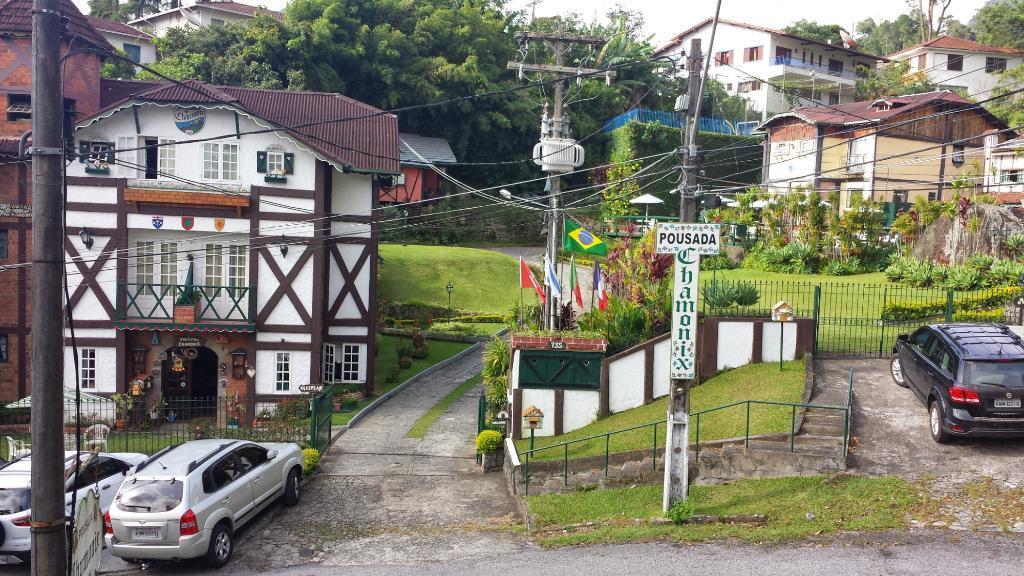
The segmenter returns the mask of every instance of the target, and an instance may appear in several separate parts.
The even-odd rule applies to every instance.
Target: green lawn
[[[510,310],[519,300],[518,262],[516,258],[487,250],[460,247],[381,244],[379,251],[384,263],[380,266],[379,296],[391,302],[418,302],[441,306],[448,306],[447,282],[454,285],[451,302],[454,309],[472,312],[504,313]],[[538,304],[536,295],[525,294],[527,304]]]
[[[410,368],[401,370],[398,381],[391,383],[386,383],[385,378],[392,367],[397,364],[397,349],[403,341],[409,346],[409,339],[397,336],[382,336],[377,355],[374,361],[374,389],[377,396],[384,394],[421,371],[468,348],[471,344],[455,342],[438,341],[434,340],[428,341],[429,354],[426,359],[414,359]],[[336,426],[348,424],[352,417],[375,398],[368,398],[360,401],[354,411],[344,413],[335,412],[332,417],[332,424]]]
[[[784,370],[780,373],[778,364],[754,364],[727,371],[708,380],[691,392],[691,414],[745,400],[758,400],[799,403],[802,395],[805,375],[803,360],[784,363]],[[647,405],[614,414],[575,431],[555,437],[535,438],[535,448],[588,437],[658,421],[657,434],[659,446],[664,446],[667,396]],[[742,405],[701,416],[700,431],[702,441],[744,436],[746,424],[746,408]],[[750,413],[750,431],[751,435],[777,432],[790,432],[792,411],[788,407],[752,405]],[[609,451],[616,452],[654,448],[654,427],[647,427],[614,435],[609,438]],[[569,458],[604,454],[605,438],[601,437],[569,445]],[[530,458],[540,460],[561,459],[565,455],[563,447],[534,453]],[[519,453],[529,449],[529,437],[516,442]],[[691,442],[696,440],[696,418],[691,418]]]
[[[878,531],[904,528],[914,507],[922,500],[917,488],[897,477],[866,478],[846,475],[831,477],[789,478],[745,480],[723,485],[690,487],[690,497],[697,515],[763,514],[767,516],[766,524],[701,524],[661,525],[634,522],[662,516],[662,489],[660,485],[533,496],[527,498],[528,506],[537,519],[539,528],[596,521],[597,526],[576,530],[540,531],[535,535],[543,546],[557,546],[587,543],[616,543],[657,540],[676,541],[698,541],[733,538],[757,542],[770,542],[847,531]]]
[[[417,420],[406,434],[407,437],[420,439],[424,438],[430,427],[458,400],[470,390],[482,383],[482,375],[478,373],[474,376],[468,379],[446,395],[440,400]]]

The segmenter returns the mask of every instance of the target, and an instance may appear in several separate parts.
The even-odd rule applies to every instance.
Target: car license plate
[[[145,527],[143,528],[134,528],[133,533],[133,537],[137,539],[155,539],[159,538],[159,529],[155,527]]]
[[[994,408],[1021,408],[1022,404],[1021,399],[994,399]]]

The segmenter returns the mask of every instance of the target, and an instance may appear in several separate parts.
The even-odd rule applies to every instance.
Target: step
[[[843,423],[833,424],[835,423],[820,423],[819,421],[811,422],[810,423],[805,421],[800,430],[800,432],[814,435],[833,436],[842,436],[844,429]]]

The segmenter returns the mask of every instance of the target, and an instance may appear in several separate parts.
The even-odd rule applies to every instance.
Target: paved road
[[[840,389],[845,393],[848,368],[854,368],[854,414],[849,464],[852,471],[872,475],[896,474],[910,478],[929,476],[988,477],[1024,487],[1024,443],[1019,440],[996,440],[990,439],[958,440],[946,445],[938,445],[929,435],[927,411],[910,390],[896,386],[889,375],[887,359],[853,359],[849,360],[820,360],[816,363],[818,385],[834,392]]]

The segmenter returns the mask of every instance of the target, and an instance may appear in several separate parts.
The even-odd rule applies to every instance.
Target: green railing
[[[256,299],[253,288],[249,286],[241,286],[237,287],[196,285],[140,283],[118,283],[117,304],[117,321],[172,321],[174,317],[174,306],[191,288],[192,298],[196,303],[195,322],[243,322],[252,323],[255,316]]]
[[[751,405],[790,408],[789,452],[795,453],[799,450],[796,444],[797,432],[797,410],[813,409],[835,411],[843,414],[844,420],[841,453],[844,459],[848,453],[853,389],[853,369],[850,368],[848,378],[847,406],[750,400],[741,401],[690,414],[691,421],[695,421],[695,453],[700,456],[702,416],[705,423],[708,414],[719,413],[725,410],[741,406],[745,406],[745,424],[743,442],[744,448],[749,448],[751,438],[750,413]],[[652,459],[652,469],[657,469],[658,444],[658,427],[665,425],[666,421],[656,421],[622,429],[523,451],[519,456],[523,466],[524,493],[528,495],[530,474],[529,467],[533,455],[544,451],[562,449],[562,467],[563,485],[568,486],[569,446],[599,439],[604,439],[604,476],[609,476],[610,452],[611,436],[650,428],[652,443],[651,451]]]
[[[310,398],[310,446],[323,453],[330,444],[332,435],[333,401],[333,392],[330,388]]]

